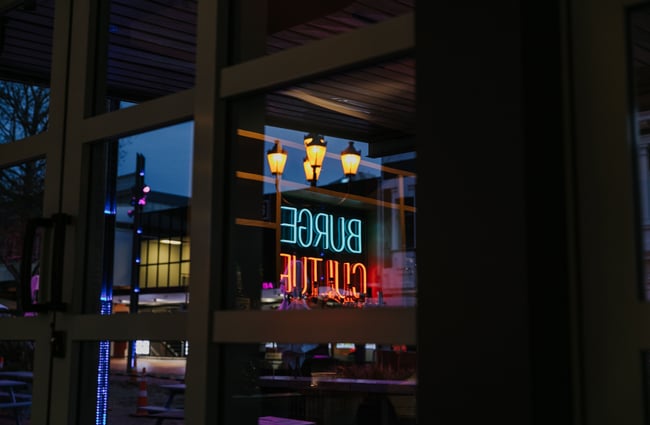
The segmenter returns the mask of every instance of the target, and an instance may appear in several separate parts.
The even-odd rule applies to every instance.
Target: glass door
[[[232,2],[228,27],[233,44],[230,63],[220,73],[220,95],[227,107],[223,133],[214,147],[219,167],[198,166],[201,156],[195,155],[198,168],[220,174],[225,184],[211,191],[216,200],[212,223],[220,238],[214,245],[222,263],[216,271],[216,282],[202,298],[214,296],[210,351],[205,350],[205,367],[193,359],[187,376],[215,389],[218,410],[208,407],[205,413],[188,411],[190,422],[230,424],[300,423],[318,425],[364,423],[417,424],[418,357],[415,320],[418,292],[416,253],[417,179],[415,69],[412,38],[414,11],[413,2],[329,2],[318,9],[295,3],[289,20],[278,3],[244,1]],[[196,269],[195,280],[215,266],[213,260]],[[187,392],[193,401],[215,404],[215,400],[196,399],[203,395]]]
[[[2,34],[0,60],[0,292],[0,419],[23,424],[126,424],[138,416],[158,413],[149,407],[167,404],[170,385],[184,387],[185,367],[188,351],[186,313],[189,309],[190,248],[188,223],[193,147],[192,94],[194,66],[196,2],[119,1],[75,2],[64,0],[39,0],[30,2],[0,2]],[[171,38],[176,49],[161,49]],[[176,397],[175,406],[182,405],[183,397]]]
[[[1,89],[0,182],[0,244],[1,248],[0,279],[1,290],[0,301],[0,380],[4,396],[0,402],[3,414],[23,423],[49,423],[55,357],[62,358],[65,348],[55,329],[56,315],[62,310],[60,301],[62,256],[53,256],[52,246],[57,245],[60,253],[69,252],[62,235],[69,229],[61,212],[64,120],[62,115],[54,112],[65,108],[65,45],[55,45],[52,40],[69,38],[69,6],[65,1],[58,4],[18,5],[5,1],[0,7],[3,31],[0,82]],[[29,46],[40,51],[38,57],[30,57],[24,53]],[[58,281],[53,293],[53,278]]]
[[[647,293],[648,158],[645,125],[648,108],[647,97],[647,37],[649,25],[647,3],[617,0],[595,2],[578,0],[570,2],[571,32],[572,93],[574,98],[576,193],[575,225],[579,300],[580,346],[583,376],[581,381],[584,424],[609,424],[614,423],[641,424],[648,423],[648,351],[650,347],[650,309]]]

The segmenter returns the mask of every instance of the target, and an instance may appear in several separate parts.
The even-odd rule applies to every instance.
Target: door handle
[[[70,216],[63,213],[57,213],[48,218],[31,218],[27,223],[23,247],[20,272],[20,280],[18,302],[18,309],[20,313],[29,312],[58,311],[65,311],[65,305],[62,301],[62,278],[66,227],[71,221]],[[37,287],[33,288],[32,281],[34,277],[32,273],[33,255],[36,233],[39,228],[45,228],[52,236],[51,252],[49,302],[39,302],[37,294],[40,289],[39,279],[35,281]]]

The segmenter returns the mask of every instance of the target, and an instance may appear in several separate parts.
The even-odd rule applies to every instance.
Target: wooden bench
[[[18,400],[18,399],[27,400],[31,400],[32,396],[28,393],[14,393],[13,396]],[[9,398],[13,395],[5,391],[0,391],[0,398]]]
[[[19,401],[13,402],[9,401],[5,402],[0,402],[0,409],[17,408],[29,407],[32,403],[31,400],[29,401]]]
[[[294,419],[281,417],[269,416],[258,417],[258,424],[261,425],[316,425],[316,422],[301,420]]]
[[[156,419],[156,425],[160,425],[167,419],[184,420],[184,409],[169,408],[165,408],[160,406],[144,406],[139,409],[146,410],[151,413],[144,415],[130,415],[140,418]]]
[[[0,409],[11,409],[17,425],[21,424],[21,416],[22,411],[32,406],[31,396],[29,400],[17,401],[11,402],[13,401],[6,401],[0,402]]]
[[[149,416],[154,413],[160,413],[168,410],[170,409],[163,406],[151,405],[147,405],[149,406],[142,406],[138,407],[138,410],[146,411],[149,415],[137,415],[136,413],[136,416]]]
[[[0,409],[12,411],[15,419],[16,425],[20,425],[22,413],[32,405],[31,394],[18,391],[16,390],[19,388],[29,387],[27,383],[23,381],[18,381],[7,379],[0,379],[0,386],[4,389],[0,393]]]
[[[14,409],[15,413],[18,408],[18,410],[26,408],[32,406],[31,394],[15,393],[14,395],[15,401],[7,400],[0,401],[0,409]],[[9,393],[4,392],[0,392],[0,397],[12,397]]]
[[[169,409],[167,410],[149,415],[149,417],[157,418],[162,419],[184,419],[184,410],[182,409]]]

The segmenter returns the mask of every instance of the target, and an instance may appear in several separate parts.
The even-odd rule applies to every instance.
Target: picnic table
[[[184,409],[181,407],[175,407],[174,404],[176,397],[185,393],[186,385],[185,383],[172,383],[168,384],[160,384],[159,387],[168,391],[168,397],[163,405],[149,405],[140,407],[140,409],[148,412],[149,413],[138,417],[156,419],[156,425],[162,425],[164,421],[168,419],[173,420],[184,419]]]
[[[0,379],[0,409],[7,409],[12,411],[17,425],[21,425],[21,415],[25,409],[29,408],[32,403],[31,398],[31,394],[24,392],[19,392],[18,389],[28,387],[28,383],[24,381],[5,379]]]
[[[5,378],[13,378],[21,380],[31,381],[33,378],[33,371],[17,370],[15,371],[0,371],[0,379]]]
[[[173,407],[174,401],[177,396],[185,393],[186,387],[186,383],[172,383],[168,384],[160,384],[159,387],[168,390],[168,397],[164,405],[165,408],[170,409]]]

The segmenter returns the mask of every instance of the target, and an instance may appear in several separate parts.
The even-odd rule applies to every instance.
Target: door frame
[[[574,0],[570,2],[571,88],[575,193],[574,228],[576,257],[575,270],[579,294],[579,334],[581,378],[580,383],[582,421],[591,425],[618,423],[643,424],[647,421],[647,373],[643,360],[643,353],[650,349],[650,304],[639,296],[639,233],[637,222],[636,168],[632,160],[636,134],[636,112],[632,102],[627,31],[627,15],[629,8],[640,3],[626,0],[606,0],[596,1]]]

